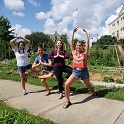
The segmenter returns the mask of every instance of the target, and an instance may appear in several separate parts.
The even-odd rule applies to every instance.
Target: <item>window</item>
[[[119,20],[118,19],[117,24],[119,24]]]
[[[112,26],[115,26],[115,23],[113,23]]]

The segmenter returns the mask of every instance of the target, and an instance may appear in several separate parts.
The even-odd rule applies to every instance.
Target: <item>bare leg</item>
[[[91,91],[93,88],[90,83],[90,80],[88,79],[84,80],[83,81],[84,83]]]
[[[30,68],[29,70],[31,71],[27,73],[29,74],[27,74],[28,76],[35,73],[39,73],[40,71],[40,69],[38,68]]]
[[[49,72],[49,74],[45,74],[40,76],[34,76],[34,78],[47,79],[53,77],[54,73],[53,72]]]
[[[67,103],[66,101],[63,107],[64,108],[66,109],[67,108],[72,104],[70,101],[70,87],[75,81],[76,83],[77,78],[75,76],[71,75],[67,80],[65,84],[65,93],[67,101]]]
[[[67,80],[65,84],[65,93],[67,101],[70,101],[70,87],[75,81],[76,83],[77,78],[75,76],[71,75]]]
[[[50,94],[50,90],[48,84],[46,83],[46,79],[41,79],[41,81],[46,89],[47,90],[47,94],[45,95],[49,95]]]
[[[90,83],[90,80],[88,79],[82,81],[85,83],[85,84],[90,90],[92,94],[92,95],[96,96],[97,95],[95,91],[94,90],[94,89]]]
[[[25,73],[20,73],[21,82],[23,90],[26,90],[25,85]]]

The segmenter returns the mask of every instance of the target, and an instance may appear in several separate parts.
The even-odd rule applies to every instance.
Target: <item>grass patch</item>
[[[55,123],[47,119],[42,118],[38,116],[29,114],[25,109],[19,109],[21,110],[13,108],[9,106],[2,102],[0,102],[0,124],[55,124]]]
[[[103,97],[107,98],[112,99],[123,101],[124,101],[124,88],[110,87],[109,88],[104,86],[95,86],[94,88],[96,92],[99,97]],[[72,89],[70,90],[78,93],[87,93],[91,94],[87,87],[82,82],[78,80],[77,82],[73,84],[70,88]],[[4,79],[16,81],[20,81],[20,79],[19,74],[16,73],[8,74],[4,72],[2,74],[0,71],[0,79]],[[54,77],[46,80],[50,88],[51,87],[52,89],[56,89],[58,88],[57,81]],[[42,84],[40,80],[41,79],[35,79],[31,77],[33,76],[29,76],[27,83],[32,84],[38,86],[42,86]]]

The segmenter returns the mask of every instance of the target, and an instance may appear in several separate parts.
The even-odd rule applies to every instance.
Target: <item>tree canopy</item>
[[[4,16],[0,16],[0,51],[1,55],[0,56],[0,60],[6,59],[10,59],[11,57],[12,56],[13,56],[12,52],[10,50],[10,46],[9,42],[13,37],[13,36],[9,34],[13,34],[13,30],[10,29],[11,27],[10,21],[6,18]]]

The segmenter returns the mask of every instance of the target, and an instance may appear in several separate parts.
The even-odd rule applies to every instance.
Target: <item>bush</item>
[[[124,84],[124,81],[117,79],[116,82],[120,84]]]
[[[108,77],[104,77],[103,80],[105,82],[114,82],[114,80],[112,76]]]

